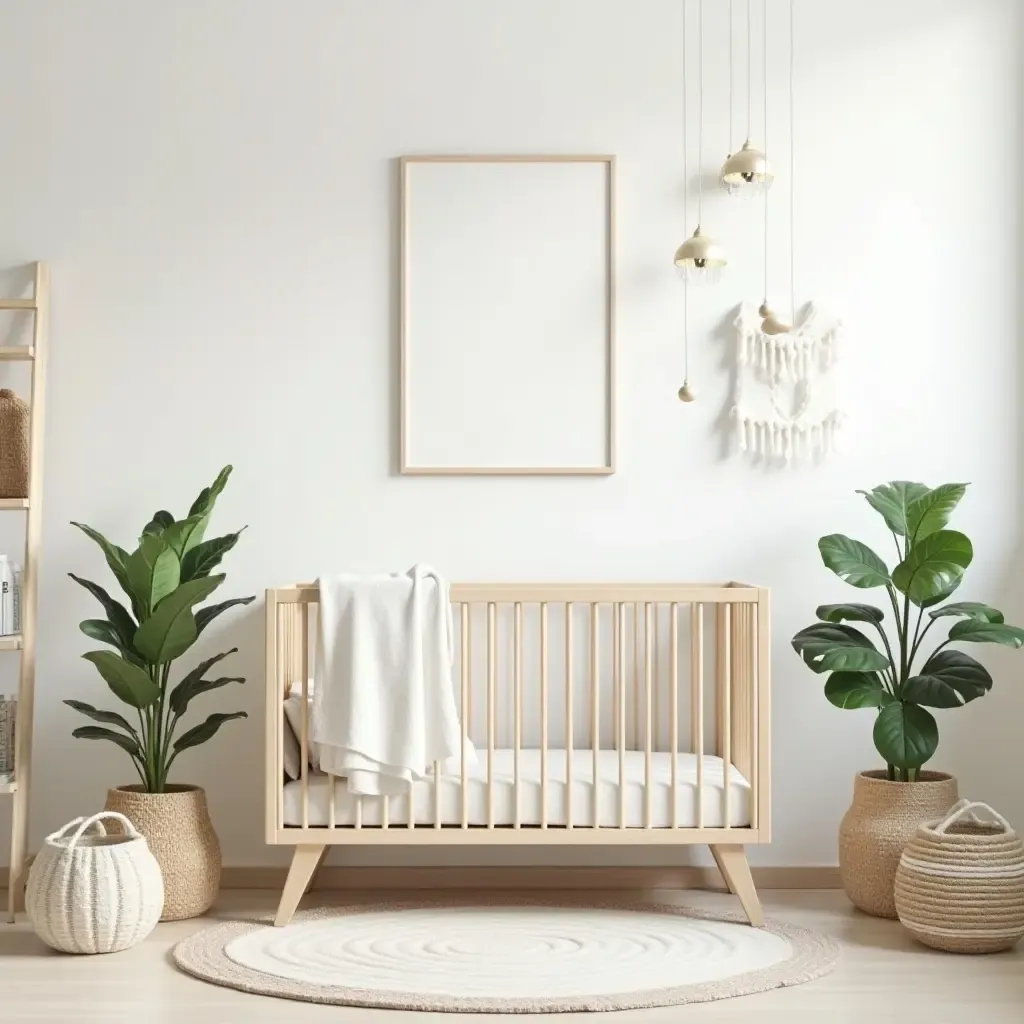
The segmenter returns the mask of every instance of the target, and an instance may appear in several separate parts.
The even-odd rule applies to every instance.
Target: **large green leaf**
[[[134,757],[142,760],[142,753],[136,740],[116,731],[97,726],[82,726],[73,730],[72,734],[74,738],[103,739],[115,743]]]
[[[107,540],[103,535],[88,525],[76,522],[71,523],[93,540],[102,550],[108,565],[124,592],[131,597],[132,593],[127,573],[128,552]]]
[[[184,520],[179,521],[166,528],[161,535],[180,560],[184,559],[185,554],[202,541],[209,519],[209,513],[204,513],[190,516]]]
[[[92,594],[103,606],[108,619],[120,637],[124,647],[131,649],[133,639],[137,626],[134,620],[125,608],[115,600],[101,587],[70,572],[69,576]]]
[[[248,717],[246,712],[241,711],[232,713],[213,713],[202,723],[188,730],[172,744],[176,754],[183,750],[203,743],[212,738],[224,723],[231,720]]]
[[[231,650],[218,654],[205,660],[184,676],[170,694],[169,705],[172,712],[179,715],[183,713],[193,696],[195,688],[203,682],[202,677],[212,666],[232,654],[237,652],[238,648],[232,648]]]
[[[971,618],[991,623],[1004,623],[1004,617],[1002,612],[984,603],[967,601],[951,603],[928,613],[932,619],[947,616],[955,616]]]
[[[959,587],[963,579],[962,575],[951,582],[949,586],[933,597],[919,602],[919,606],[924,609],[930,608],[940,604],[948,599]]]
[[[143,528],[143,535],[160,535],[163,531],[174,523],[174,518],[172,514],[165,510],[160,510],[154,514],[150,522]]]
[[[980,663],[965,653],[953,650],[943,650],[933,655],[925,664],[920,674],[912,677],[904,684],[901,695],[905,700],[930,707],[943,708],[957,707],[984,695],[992,686],[992,677]]]
[[[152,610],[166,596],[176,590],[180,582],[181,564],[176,554],[162,537],[154,534],[144,534],[137,549],[128,559],[127,567],[129,580],[137,605],[142,611],[144,617],[148,617]]]
[[[850,626],[825,622],[817,622],[798,632],[792,639],[792,646],[814,672],[839,671],[866,672],[882,670],[889,667],[889,661],[887,657],[875,649],[871,641],[861,632]]]
[[[819,606],[816,610],[817,617],[822,620],[834,623],[844,621],[863,621],[877,624],[882,622],[884,615],[881,609],[870,605],[852,602],[848,603],[831,604]]]
[[[231,599],[196,611],[195,617],[197,628],[198,635],[218,616],[232,607],[248,605],[255,600],[255,596]]]
[[[185,582],[208,575],[221,561],[224,555],[234,547],[245,528],[235,533],[206,540],[187,551],[181,565],[181,580]]]
[[[189,516],[200,514],[207,514],[212,510],[217,498],[224,489],[232,471],[232,465],[226,465],[220,472],[212,485],[203,489],[192,505],[189,511]]]
[[[873,731],[873,737],[876,748],[887,763],[903,769],[917,769],[931,758],[938,746],[938,729],[934,717],[922,707],[900,701],[891,704],[882,709],[876,720]]]
[[[945,528],[953,511],[964,495],[968,484],[954,483],[940,486],[915,499],[907,509],[906,514],[907,534],[913,544],[918,543],[926,537]]]
[[[133,707],[140,708],[148,707],[159,698],[160,688],[143,669],[111,651],[94,651],[85,653],[81,656],[94,664],[112,691],[119,699]]]
[[[893,699],[884,688],[878,675],[873,672],[841,672],[832,672],[826,681],[824,689],[826,698],[835,706],[845,709],[879,708]]]
[[[861,490],[857,492],[864,495],[869,504],[882,515],[889,529],[900,536],[907,535],[907,516],[910,505],[929,491],[928,487],[922,483],[906,481],[893,481],[874,488],[870,491]]]
[[[80,622],[80,628],[83,633],[91,638],[118,648],[122,649],[122,639],[110,621],[102,619],[89,619]]]
[[[117,725],[133,736],[137,737],[136,731],[124,717],[114,712],[99,710],[84,702],[69,699],[63,701],[67,705],[94,720],[109,725]]]
[[[914,603],[920,604],[948,590],[952,584],[962,576],[965,569],[970,565],[973,555],[972,543],[965,535],[957,531],[942,530],[930,535],[910,548],[906,558],[893,570],[892,581],[901,592],[908,595]]]
[[[823,536],[817,544],[824,564],[846,582],[858,588],[872,588],[887,585],[890,581],[888,569],[880,557],[868,547],[862,543],[840,534]]]
[[[994,643],[1014,648],[1020,648],[1024,643],[1024,629],[1003,623],[989,622],[974,618],[968,618],[955,623],[949,631],[949,639],[957,641],[979,643]]]
[[[150,618],[139,627],[134,638],[134,648],[152,664],[164,664],[180,656],[194,643],[198,634],[197,624],[192,612],[192,607],[209,596],[224,579],[223,574],[195,580],[182,584],[156,606]]]

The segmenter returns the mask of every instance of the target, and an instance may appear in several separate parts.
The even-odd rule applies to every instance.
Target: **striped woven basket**
[[[920,942],[937,949],[960,953],[987,953],[1011,949],[1024,934],[1024,844],[1003,816],[985,804],[960,800],[943,819],[921,825],[902,853],[895,881],[895,904],[900,921]],[[982,821],[973,812],[981,811],[993,821]]]

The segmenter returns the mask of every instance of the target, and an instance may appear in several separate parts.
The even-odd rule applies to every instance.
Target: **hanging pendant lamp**
[[[740,149],[728,156],[720,171],[719,182],[722,188],[729,193],[745,198],[753,198],[763,194],[771,187],[774,177],[772,169],[765,152],[751,142],[752,78],[752,33],[751,2],[747,0],[746,21],[747,49],[747,137]],[[730,11],[730,121],[732,110],[732,20]],[[765,65],[765,79],[764,83],[765,99],[767,94],[767,70]]]
[[[695,232],[675,251],[674,262],[686,280],[698,283],[710,283],[717,280],[728,262],[723,248],[710,236],[704,234],[701,228],[703,188],[703,109],[704,105],[703,88],[703,12],[704,0],[698,1],[699,54],[698,183],[698,222]],[[686,203],[686,147],[685,130],[686,84],[685,22],[686,18],[686,0],[683,0],[684,30],[683,94],[684,104],[684,207]]]

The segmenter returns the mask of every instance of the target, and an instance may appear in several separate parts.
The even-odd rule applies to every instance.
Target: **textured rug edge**
[[[236,964],[224,952],[227,942],[241,934],[272,925],[270,918],[221,922],[178,942],[171,956],[178,969],[202,981],[260,996],[331,1005],[430,1012],[530,1013],[598,1012],[692,1004],[750,995],[807,983],[829,974],[836,967],[840,953],[838,944],[825,934],[784,922],[768,921],[764,929],[789,941],[793,955],[782,963],[719,981],[611,995],[538,998],[500,998],[421,995],[335,986],[316,986],[275,976]],[[747,920],[740,914],[712,912],[666,904],[643,904],[603,901],[577,903],[560,899],[531,899],[527,902],[482,901],[478,898],[462,900],[388,902],[320,908],[296,914],[295,923],[351,914],[427,908],[495,906],[500,905],[630,910],[742,924]]]

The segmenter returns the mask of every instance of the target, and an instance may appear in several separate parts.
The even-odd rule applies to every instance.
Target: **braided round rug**
[[[224,922],[203,930],[177,944],[172,955],[179,968],[203,980],[253,993],[319,1003],[425,1011],[521,1013],[619,1010],[711,1001],[801,984],[831,972],[838,958],[838,947],[830,938],[800,927],[776,922],[755,930],[738,915],[723,915],[659,904],[590,903],[583,905],[531,900],[530,904],[409,902],[326,908],[299,913],[291,925],[275,929],[269,920]]]

